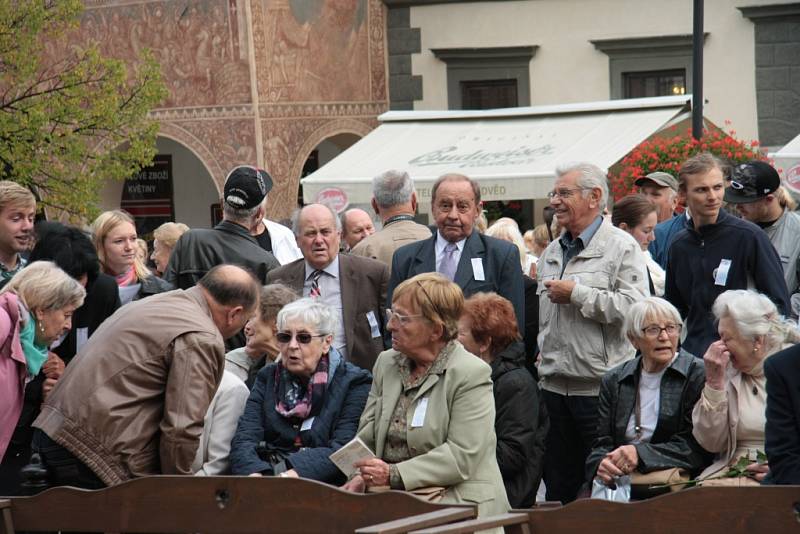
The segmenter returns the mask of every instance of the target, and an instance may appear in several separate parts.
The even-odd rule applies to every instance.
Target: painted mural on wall
[[[276,182],[267,207],[271,216],[278,219],[288,216],[294,207],[303,163],[316,146],[326,138],[344,132],[364,135],[377,125],[376,116],[388,110],[387,59],[385,38],[386,8],[381,0],[87,0],[80,33],[73,37],[69,46],[80,46],[87,40],[97,41],[104,53],[134,63],[143,48],[149,48],[159,60],[170,97],[151,115],[161,123],[161,133],[186,146],[202,161],[220,190],[227,172],[237,164],[259,164],[268,169]],[[259,104],[254,106],[253,83]]]
[[[365,101],[370,99],[369,59],[367,20],[367,0],[262,0],[260,4],[264,20],[264,58],[266,66],[260,80],[270,101]]]
[[[82,34],[98,42],[104,52],[115,57],[135,61],[143,48],[151,49],[160,63],[170,97],[164,104],[169,107],[246,103],[251,101],[249,75],[246,27],[244,23],[243,0],[195,0],[187,2],[144,2],[137,4],[114,2],[96,2],[86,10],[81,27]]]

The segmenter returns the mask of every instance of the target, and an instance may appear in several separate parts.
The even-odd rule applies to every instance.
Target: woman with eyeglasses
[[[305,297],[288,304],[277,314],[278,331],[275,336],[280,350],[280,360],[267,365],[259,372],[231,444],[231,471],[233,475],[300,477],[336,484],[344,483],[345,477],[328,457],[354,437],[373,380],[369,372],[347,362],[332,345],[337,316],[330,307]]]
[[[461,288],[438,273],[423,273],[402,282],[393,293],[392,307],[387,314],[393,348],[380,354],[374,367],[375,378],[359,427],[358,436],[377,456],[356,462],[357,473],[344,487],[353,492],[377,491],[384,489],[405,490],[442,503],[466,503],[478,506],[479,516],[507,512],[509,506],[495,454],[494,403],[490,366],[467,351],[457,340],[459,319],[465,306]]]
[[[678,343],[681,330],[681,319],[676,307],[659,297],[649,297],[632,305],[626,318],[624,330],[629,340],[639,352],[638,356],[612,369],[603,377],[599,397],[598,420],[598,433],[586,462],[587,481],[596,478],[609,486],[622,475],[643,474],[674,468],[684,469],[691,475],[697,475],[710,461],[710,456],[697,442],[692,434],[692,411],[703,389],[705,378],[703,361],[682,350],[678,352]]]

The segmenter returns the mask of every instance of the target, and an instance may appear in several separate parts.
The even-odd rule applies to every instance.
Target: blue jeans
[[[543,390],[543,398],[550,417],[550,427],[547,437],[544,464],[544,478],[546,486],[546,497],[548,501],[559,501],[565,504],[574,500],[585,480],[585,464],[593,442],[597,435],[597,418],[599,401],[597,396],[567,396]]]
[[[32,446],[33,452],[38,452],[44,465],[48,472],[50,486],[72,486],[85,489],[99,489],[107,486],[99,479],[95,473],[68,450],[54,441],[46,434],[37,428],[33,434]]]

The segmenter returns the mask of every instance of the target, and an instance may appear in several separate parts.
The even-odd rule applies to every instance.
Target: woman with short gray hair
[[[278,314],[276,338],[280,349],[280,360],[266,366],[259,372],[231,445],[231,466],[233,475],[299,477],[340,484],[344,481],[344,476],[328,457],[354,437],[373,380],[369,372],[347,362],[332,345],[336,322],[335,312],[329,307],[306,297],[287,304]]]
[[[758,456],[765,448],[765,435],[766,379],[763,372],[764,359],[785,347],[798,342],[798,332],[781,318],[775,305],[767,296],[750,290],[728,290],[718,296],[711,310],[718,321],[719,340],[711,344],[705,354],[706,379],[702,394],[693,411],[694,436],[705,449],[716,454],[716,461],[701,474],[705,485],[758,485],[769,472],[769,465]],[[738,462],[743,457],[749,459],[748,476],[733,478],[723,477],[730,465]]]
[[[664,299],[649,297],[632,305],[626,318],[624,330],[629,340],[639,352],[639,356],[612,369],[604,376],[601,386],[599,400],[598,434],[586,464],[587,480],[597,478],[608,485],[622,475],[632,475],[633,482],[640,475],[679,467],[693,476],[709,463],[709,457],[692,436],[691,413],[703,387],[705,377],[703,362],[684,351],[677,351],[681,328],[681,318],[676,308]],[[633,498],[649,497],[651,493],[635,494]]]

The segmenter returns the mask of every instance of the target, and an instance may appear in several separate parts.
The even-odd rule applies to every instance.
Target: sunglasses
[[[276,338],[279,343],[285,344],[290,342],[293,337],[301,344],[309,344],[313,338],[318,337],[324,337],[328,334],[312,334],[305,332],[299,332],[294,334],[287,332],[279,332],[276,334]]]

